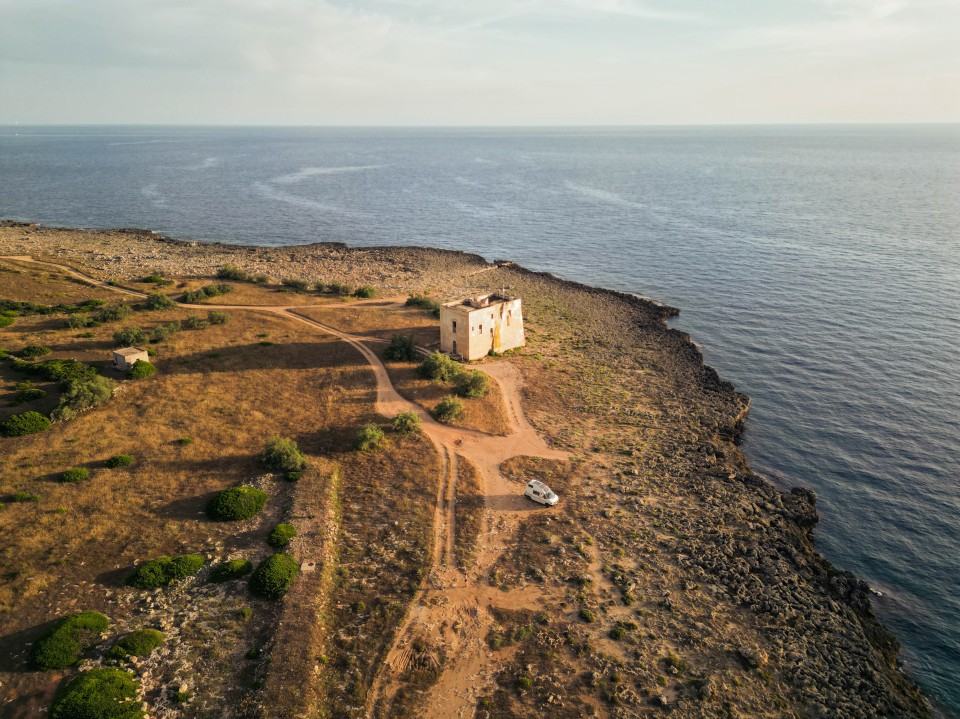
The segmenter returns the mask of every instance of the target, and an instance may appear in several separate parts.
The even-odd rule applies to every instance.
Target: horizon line
[[[37,127],[173,127],[196,128],[275,128],[306,129],[616,129],[671,128],[748,127],[844,127],[941,126],[960,125],[960,120],[932,120],[928,121],[842,121],[820,122],[730,122],[708,123],[644,123],[630,124],[612,123],[590,124],[374,124],[357,123],[353,124],[196,123],[94,122],[33,122],[29,123],[11,122],[0,122],[0,128]]]

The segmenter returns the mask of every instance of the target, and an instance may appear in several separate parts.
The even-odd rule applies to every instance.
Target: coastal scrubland
[[[818,517],[812,492],[776,488],[752,472],[737,447],[749,401],[707,367],[690,339],[666,326],[669,308],[459,253],[409,248],[352,249],[339,245],[255,248],[180,242],[137,231],[70,231],[7,223],[0,227],[0,255],[34,257],[68,265],[102,282],[172,297],[223,280],[237,289],[200,304],[231,306],[228,322],[181,330],[148,345],[158,372],[140,381],[116,375],[112,399],[36,434],[0,439],[0,532],[8,539],[0,552],[0,694],[8,717],[40,717],[60,687],[84,670],[117,663],[132,675],[153,716],[321,717],[330,716],[536,716],[817,717],[928,716],[925,701],[897,664],[897,642],[872,615],[867,585],[817,555],[811,534]],[[394,333],[409,333],[427,351],[439,340],[431,312],[404,305],[409,294],[449,299],[505,287],[523,298],[528,344],[510,357],[475,364],[492,375],[486,398],[464,398],[464,425],[398,434],[377,408],[378,379],[358,347],[277,310],[285,306],[356,338],[376,356]],[[96,367],[105,376],[116,330],[185,324],[196,308],[138,309],[144,299],[89,284],[52,267],[3,259],[1,299],[47,305],[127,301],[134,309],[123,318],[87,327],[68,327],[69,311],[17,315],[0,332],[0,349],[50,348],[29,362],[71,358]],[[111,622],[74,667],[43,672],[30,668],[30,647],[58,620],[82,610],[101,612]],[[510,412],[514,398],[537,433],[566,459],[515,455],[493,470],[467,461],[433,437],[496,437],[506,443],[520,420]],[[255,567],[276,552],[267,538],[281,521],[297,530],[281,551],[295,558],[300,570],[283,597],[272,601],[250,593],[247,569],[210,583],[214,568],[243,557]],[[124,583],[136,566],[152,558],[200,555],[204,567],[166,587],[144,591]],[[239,484],[267,493],[263,510],[242,522],[213,522],[204,511],[213,494]],[[384,363],[393,386],[421,412],[455,390],[416,376],[414,362]],[[56,382],[36,383],[47,395],[10,407],[23,374],[7,359],[0,362],[0,420],[30,407],[49,414],[62,391]],[[295,478],[265,470],[258,457],[272,435],[295,439],[308,464]],[[164,642],[136,661],[107,656],[118,639],[145,628],[163,632]],[[552,510],[522,504],[523,483],[544,480],[562,497]],[[375,286],[375,299],[347,299],[310,289],[319,282]],[[385,431],[382,447],[355,451],[356,430],[371,423]],[[224,280],[217,271],[226,265],[269,281]],[[522,380],[515,385],[492,377],[505,361]],[[87,468],[81,481],[61,482],[62,472]],[[282,278],[306,282],[307,291],[291,291]],[[108,468],[107,461],[122,454],[133,460]]]

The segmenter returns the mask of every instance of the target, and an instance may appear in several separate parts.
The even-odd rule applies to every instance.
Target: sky
[[[0,124],[98,123],[305,125],[627,125],[960,121],[960,0],[0,0]]]

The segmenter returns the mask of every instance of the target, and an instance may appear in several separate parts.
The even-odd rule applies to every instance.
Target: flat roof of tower
[[[442,306],[450,308],[462,308],[467,311],[475,309],[482,309],[518,299],[518,297],[505,294],[501,292],[496,292],[483,295],[472,297],[457,301],[446,303]]]

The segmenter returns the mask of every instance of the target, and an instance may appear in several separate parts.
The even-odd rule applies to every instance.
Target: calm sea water
[[[188,239],[272,245],[334,240],[359,245],[412,244],[468,250],[581,281],[650,296],[683,309],[676,325],[690,332],[718,371],[754,399],[744,447],[754,467],[780,484],[813,486],[820,498],[819,548],[838,565],[852,570],[884,594],[876,608],[904,643],[907,667],[930,695],[954,712],[960,705],[960,126],[931,127],[710,128],[611,130],[385,130],[157,128],[0,128],[0,216],[68,226],[137,226]]]

